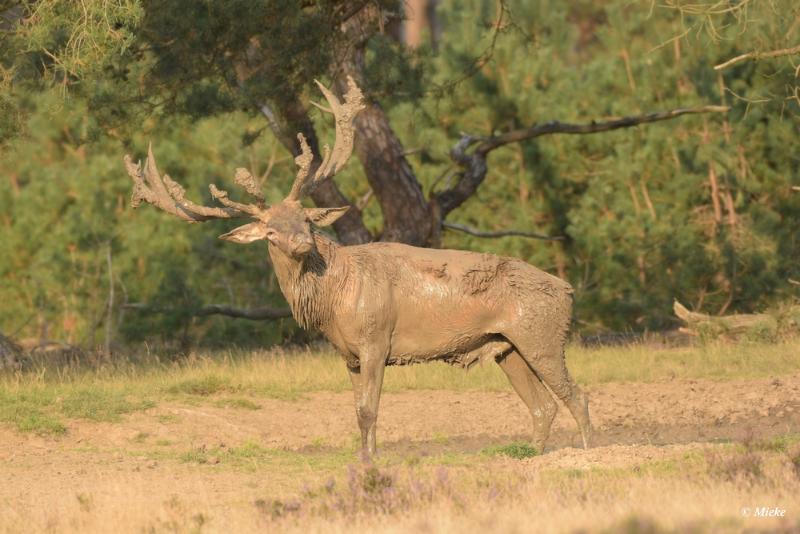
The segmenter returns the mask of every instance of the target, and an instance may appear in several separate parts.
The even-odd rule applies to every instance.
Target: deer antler
[[[219,189],[213,184],[209,186],[212,196],[226,207],[210,207],[199,205],[185,198],[185,189],[166,174],[161,178],[157,168],[151,145],[148,149],[148,155],[143,172],[140,163],[134,164],[127,154],[124,159],[128,174],[133,179],[134,185],[131,201],[132,208],[136,208],[144,201],[191,223],[223,218],[258,217],[264,209],[264,198],[251,174],[245,169],[237,168],[234,181],[258,199],[258,205],[237,203],[229,199],[227,192]]]
[[[126,168],[134,183],[131,205],[136,208],[144,201],[189,222],[199,222],[221,218],[260,217],[266,209],[264,197],[255,179],[246,169],[240,168],[236,170],[234,181],[257,199],[257,204],[241,204],[230,199],[227,192],[219,189],[213,183],[209,187],[212,197],[224,207],[210,207],[199,205],[185,198],[185,189],[166,175],[159,175],[151,145],[148,149],[148,156],[143,170],[140,163],[134,164],[128,154],[124,158]],[[330,109],[319,107],[335,116],[335,142],[332,151],[326,144],[323,149],[323,161],[311,178],[310,174],[313,155],[304,136],[298,133],[302,153],[294,158],[299,170],[287,200],[298,201],[311,192],[319,183],[332,177],[342,168],[352,154],[354,141],[353,118],[365,107],[362,93],[352,78],[348,77],[348,89],[344,96],[344,104],[329,90],[319,82],[315,81],[330,105]]]
[[[344,96],[345,103],[343,105],[334,94],[317,80],[315,82],[330,105],[330,109],[318,106],[322,110],[332,113],[335,118],[335,139],[333,151],[326,144],[323,149],[323,161],[311,179],[310,172],[313,155],[303,134],[298,134],[301,150],[301,154],[294,159],[298,167],[297,176],[290,192],[286,199],[298,201],[308,194],[321,182],[333,177],[344,165],[352,154],[354,141],[354,133],[353,120],[358,113],[365,108],[364,98],[362,93],[351,77],[348,76],[348,90]]]

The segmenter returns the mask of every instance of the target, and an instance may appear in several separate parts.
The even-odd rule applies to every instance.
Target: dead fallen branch
[[[17,369],[20,367],[23,360],[23,350],[15,342],[1,334],[0,335],[0,369]]]
[[[757,340],[774,340],[784,335],[800,333],[800,306],[787,306],[777,310],[773,313],[745,314],[736,314],[724,316],[713,316],[689,310],[676,300],[673,305],[673,309],[676,316],[688,326],[679,329],[686,334],[708,338],[732,339],[747,338]]]

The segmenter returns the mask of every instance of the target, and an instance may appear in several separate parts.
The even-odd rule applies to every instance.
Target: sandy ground
[[[196,406],[162,403],[152,409],[128,416],[120,423],[69,422],[66,436],[46,437],[21,434],[0,426],[0,505],[14,517],[52,506],[56,514],[64,495],[136,495],[135,507],[164,502],[172,496],[202,496],[203,505],[223,507],[298,490],[316,475],[313,458],[335,447],[352,446],[357,433],[351,393],[315,393],[297,401],[252,398],[262,409],[217,408],[205,400]],[[779,378],[720,382],[704,380],[675,380],[655,383],[609,384],[588,388],[596,434],[595,448],[587,451],[575,449],[579,440],[573,420],[563,406],[556,420],[548,454],[520,462],[520,469],[619,467],[670,457],[703,447],[703,443],[724,440],[766,439],[775,436],[800,433],[800,373]],[[442,453],[472,453],[492,445],[504,445],[527,437],[531,418],[515,393],[416,391],[383,395],[379,421],[379,447],[388,454],[423,456]],[[306,453],[310,460],[307,467],[291,473],[261,472],[138,456],[134,451],[158,448],[186,451],[196,447],[234,447],[247,442]]]

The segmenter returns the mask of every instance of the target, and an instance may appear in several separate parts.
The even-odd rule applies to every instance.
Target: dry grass
[[[66,419],[96,421],[106,430],[125,426],[126,414],[161,403],[199,404],[263,414],[269,398],[301,401],[305,392],[350,390],[342,361],[330,352],[272,352],[198,355],[174,363],[145,358],[98,368],[40,366],[28,373],[0,376],[0,420],[22,431],[51,435],[40,439],[56,447],[37,470],[25,467],[37,454],[5,468],[34,498],[16,497],[0,503],[0,532],[375,532],[673,532],[800,531],[800,443],[797,436],[736,444],[653,446],[643,455],[640,446],[613,446],[581,451],[562,449],[542,455],[522,444],[420,457],[399,454],[382,456],[377,466],[354,463],[353,447],[311,446],[302,450],[271,449],[255,441],[224,445],[190,445],[191,436],[175,436],[179,444],[127,428],[128,444],[114,451],[80,445],[81,449],[58,448]],[[775,345],[715,345],[685,349],[657,350],[641,346],[589,350],[571,346],[568,352],[569,366],[580,383],[659,381],[676,377],[724,380],[791,374],[800,369],[800,341]],[[498,367],[490,364],[465,372],[438,364],[389,369],[386,379],[386,390],[439,389],[465,391],[510,391],[508,383]],[[67,465],[79,469],[63,491],[48,492],[47,465]],[[761,506],[785,510],[785,517],[756,517]],[[61,464],[55,458],[65,455],[72,459]]]
[[[284,399],[300,399],[305,393],[321,391],[348,391],[351,386],[341,358],[330,351],[277,351],[202,353],[177,361],[162,361],[157,356],[135,357],[96,367],[59,367],[40,364],[25,373],[0,375],[0,422],[10,423],[20,430],[56,434],[64,431],[63,417],[113,422],[123,414],[153,406],[163,399],[205,399],[221,394]],[[568,366],[579,384],[595,384],[609,382],[650,382],[677,377],[718,379],[755,378],[800,370],[800,340],[796,339],[777,344],[708,345],[699,347],[658,350],[642,345],[595,349],[572,346],[567,351]],[[510,385],[499,367],[493,364],[479,365],[466,372],[438,362],[387,369],[384,391],[391,392],[415,390],[510,391]]]
[[[659,532],[729,532],[752,531],[795,532],[800,526],[800,479],[793,466],[793,452],[715,445],[711,455],[681,454],[655,462],[644,462],[624,468],[550,468],[538,458],[523,460],[495,460],[463,467],[407,464],[352,466],[338,476],[316,482],[297,494],[278,498],[269,495],[220,505],[217,496],[206,488],[192,488],[191,492],[178,491],[154,505],[147,488],[134,476],[113,485],[96,488],[77,488],[75,492],[60,496],[37,516],[18,516],[12,508],[0,509],[0,532],[107,532],[111,524],[116,532],[429,532]],[[720,466],[739,465],[738,456],[757,454],[760,469],[719,473]],[[756,517],[761,507],[785,509],[785,517]]]

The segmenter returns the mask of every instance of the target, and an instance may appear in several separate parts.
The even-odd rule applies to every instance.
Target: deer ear
[[[261,222],[254,222],[236,228],[229,232],[219,236],[218,238],[240,244],[247,244],[259,240],[265,239],[267,235],[267,230],[266,225]]]
[[[349,206],[333,208],[305,208],[305,214],[308,220],[318,226],[322,227],[330,225],[344,215],[349,208]]]

